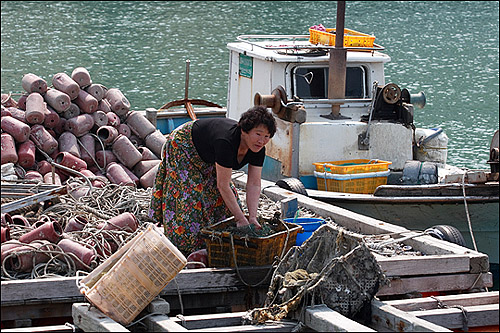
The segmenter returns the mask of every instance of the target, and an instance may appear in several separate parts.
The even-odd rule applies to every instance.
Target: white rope
[[[464,202],[466,215],[468,223],[469,230],[472,240],[475,252],[476,250],[477,252],[477,247],[474,235],[472,229],[471,221],[470,220],[470,216],[469,212],[466,198],[465,185],[465,177],[467,172],[464,172],[462,176],[462,186]]]

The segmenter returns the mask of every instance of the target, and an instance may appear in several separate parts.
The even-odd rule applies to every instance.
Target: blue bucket
[[[307,239],[311,236],[313,232],[319,228],[323,223],[325,223],[324,219],[318,218],[285,218],[284,221],[288,223],[294,223],[303,227],[303,233],[298,233],[296,239],[296,245],[299,246]]]

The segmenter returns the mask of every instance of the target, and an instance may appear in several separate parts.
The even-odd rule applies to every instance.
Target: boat
[[[229,50],[229,70],[227,108],[204,106],[193,111],[201,117],[219,116],[236,119],[251,106],[261,104],[268,106],[276,116],[277,132],[266,148],[266,158],[263,169],[263,179],[275,182],[279,186],[310,197],[413,230],[437,230],[436,235],[451,241],[465,242],[466,246],[488,254],[492,270],[498,277],[499,241],[498,130],[492,139],[490,164],[491,170],[471,170],[455,167],[447,163],[447,136],[441,128],[426,129],[416,128],[413,122],[415,108],[424,108],[426,98],[423,92],[413,94],[394,83],[385,83],[384,67],[392,58],[383,52],[384,47],[375,43],[365,46],[346,46],[346,67],[345,96],[330,98],[327,85],[339,83],[329,78],[331,50],[336,50],[334,46],[315,43],[310,35],[242,35],[226,45]],[[327,183],[329,175],[322,166],[340,162],[361,162],[370,168],[384,163],[388,168],[379,172],[370,169],[362,175],[382,181],[373,185],[369,178],[361,179],[362,192],[331,189]],[[165,134],[191,118],[185,109],[159,110],[154,116],[157,127]],[[345,29],[354,36],[356,31]],[[352,174],[343,174],[351,180]]]

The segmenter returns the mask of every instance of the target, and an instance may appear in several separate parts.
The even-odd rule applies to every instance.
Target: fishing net
[[[268,320],[281,320],[289,315],[293,317],[301,314],[305,307],[318,304],[323,304],[347,317],[352,318],[372,299],[381,285],[386,284],[387,280],[381,269],[360,235],[349,232],[332,224],[328,223],[320,227],[300,247],[296,246],[291,248],[275,270],[267,295],[264,307],[251,310],[246,314],[246,319],[253,323],[263,323]]]

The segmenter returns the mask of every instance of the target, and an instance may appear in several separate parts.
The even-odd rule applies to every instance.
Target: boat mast
[[[344,33],[345,11],[345,1],[338,1],[337,4],[336,33],[335,44],[335,48],[330,49],[329,54],[329,68],[328,91],[328,99],[345,99],[346,66],[346,60],[347,50],[344,46]],[[331,113],[327,115],[323,115],[323,117],[331,119],[349,119],[340,114],[340,105],[343,103],[332,103]]]

